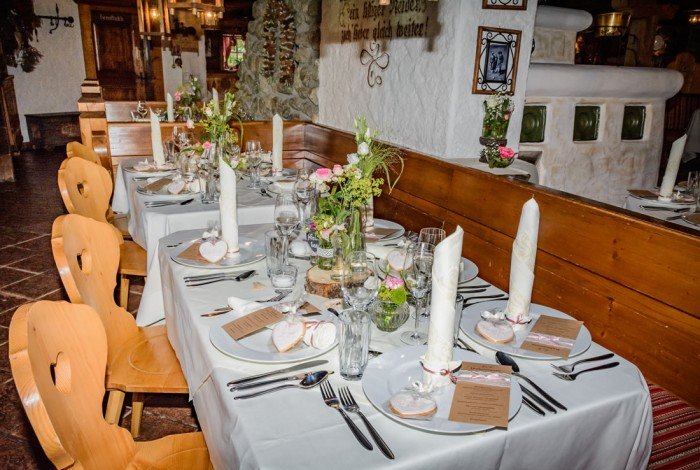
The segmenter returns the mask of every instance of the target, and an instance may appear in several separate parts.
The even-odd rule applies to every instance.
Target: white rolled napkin
[[[234,313],[245,314],[251,313],[263,307],[263,305],[257,302],[232,296],[233,297],[228,297],[227,302],[228,306],[232,309]]]
[[[688,136],[685,134],[675,141],[673,142],[668,161],[663,178],[659,193],[658,199],[667,202],[672,200],[673,191],[685,145]]]
[[[506,317],[516,331],[531,321],[530,310],[530,305],[534,280],[534,270],[536,257],[540,215],[538,203],[532,198],[523,205],[517,233],[513,245],[509,286],[509,299],[505,311]]]
[[[166,99],[167,113],[167,118],[168,122],[174,122],[174,109],[173,98],[171,94],[167,93]]]
[[[219,161],[220,181],[221,191],[219,200],[222,238],[228,244],[228,254],[238,253],[239,249],[237,216],[237,186],[235,171],[221,157]]]
[[[164,152],[159,119],[157,115],[151,110],[150,111],[151,139],[153,156],[156,167],[159,167],[165,164]]]
[[[429,330],[427,350],[423,360],[423,367],[431,372],[424,372],[424,384],[430,391],[450,383],[450,375],[440,375],[440,371],[450,371],[454,369],[455,365],[452,359],[455,323],[455,303],[461,258],[463,238],[463,230],[459,225],[455,231],[436,246],[434,253],[434,260],[432,270],[432,287]]]
[[[214,111],[217,113],[219,113],[219,99],[218,92],[214,87],[212,90],[212,98],[214,102]]]
[[[273,131],[272,160],[272,168],[274,172],[282,171],[283,167],[283,119],[277,114],[275,114],[272,119]]]

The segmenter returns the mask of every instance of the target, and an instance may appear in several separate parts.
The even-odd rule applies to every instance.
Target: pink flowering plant
[[[510,148],[504,146],[488,145],[482,149],[481,156],[485,158],[488,163],[490,168],[504,168],[512,164],[518,154]]]
[[[182,120],[186,120],[191,119],[198,115],[198,103],[202,100],[201,88],[201,84],[197,76],[191,75],[188,81],[177,88],[173,95],[174,105],[177,116]]]
[[[399,277],[388,275],[382,282],[371,314],[372,320],[380,331],[394,331],[402,325],[408,319],[409,311],[406,304],[408,295],[405,285],[404,280]]]
[[[403,279],[394,276],[388,275],[381,284],[377,296],[378,300],[391,303],[397,305],[403,305],[407,300],[407,293]]]

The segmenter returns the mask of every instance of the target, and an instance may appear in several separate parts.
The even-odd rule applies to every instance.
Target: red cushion
[[[651,396],[653,419],[653,435],[652,450],[648,469],[700,469],[700,411],[659,386],[648,383]]]

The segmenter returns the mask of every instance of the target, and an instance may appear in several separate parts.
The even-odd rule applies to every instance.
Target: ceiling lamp
[[[597,15],[595,19],[595,29],[597,37],[606,37],[623,36],[627,31],[631,17],[630,13],[626,12],[611,12]]]
[[[700,25],[700,10],[693,10],[688,12],[688,22],[692,25]]]
[[[225,9],[223,0],[193,0],[187,1],[171,0],[167,0],[167,7],[171,14],[175,15],[177,11],[189,11],[197,17],[203,29],[217,29],[219,20],[223,17]]]
[[[139,28],[139,34],[149,40],[153,37],[157,37],[164,38],[170,34],[170,25],[169,16],[164,7],[164,0],[136,0],[138,14]]]

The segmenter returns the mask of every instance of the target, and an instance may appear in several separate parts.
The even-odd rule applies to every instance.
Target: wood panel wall
[[[648,379],[672,391],[696,406],[700,406],[700,308],[700,237],[697,232],[606,205],[528,183],[467,168],[412,151],[404,150],[405,168],[403,176],[391,195],[385,192],[375,203],[376,216],[398,221],[409,229],[444,225],[449,232],[459,223],[465,231],[463,254],[478,265],[481,277],[504,290],[508,289],[511,250],[522,206],[529,198],[534,197],[540,206],[541,217],[533,301],[564,311],[585,322],[596,341],[638,365]],[[285,122],[285,166],[329,166],[346,163],[346,155],[355,151],[354,135],[309,123]],[[271,126],[269,122],[245,122],[245,139],[261,140],[263,148],[271,148]],[[127,132],[119,139],[125,148],[132,148],[135,136]],[[150,146],[150,139],[136,138],[143,145]],[[132,129],[145,124],[132,124]]]

